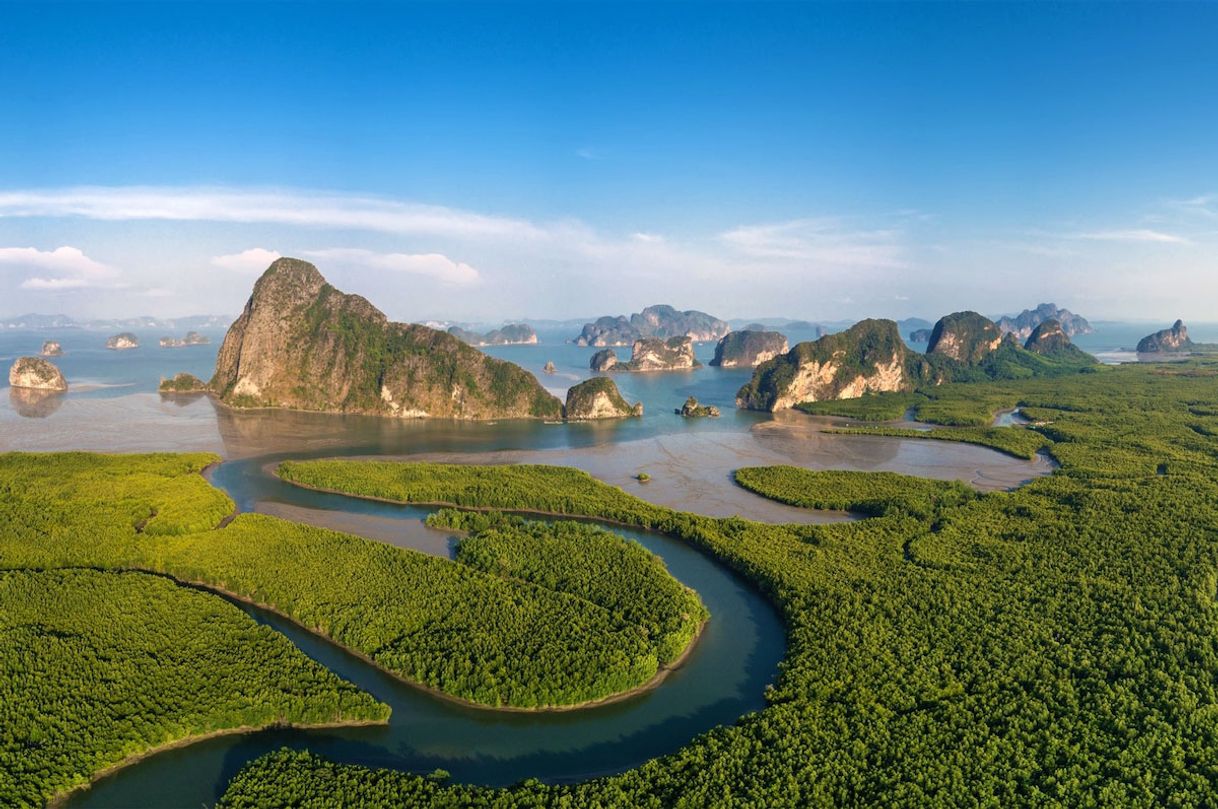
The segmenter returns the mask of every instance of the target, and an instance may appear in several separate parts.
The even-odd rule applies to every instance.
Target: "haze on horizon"
[[[524,317],[563,319],[632,312],[657,301],[732,317],[776,316],[820,320],[939,315],[960,308],[1009,313],[1050,300],[1093,319],[1214,320],[1218,276],[1218,4],[1165,5],[1114,4],[755,4],[383,5],[352,12],[339,5],[242,4],[239,16],[220,6],[183,3],[118,7],[7,3],[0,29],[0,317],[33,311],[95,317],[236,313],[258,274],[278,254],[312,260],[337,287],[365,295],[394,319],[493,321]]]

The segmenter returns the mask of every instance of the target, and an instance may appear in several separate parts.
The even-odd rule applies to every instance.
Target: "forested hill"
[[[529,373],[512,363],[492,358],[449,334],[421,325],[390,322],[387,317],[361,296],[345,294],[328,284],[313,264],[283,257],[272,264],[257,282],[242,314],[229,330],[220,349],[211,388],[225,404],[240,407],[280,407],[318,411],[413,417],[440,417],[470,419],[517,418],[562,418],[562,404]]]

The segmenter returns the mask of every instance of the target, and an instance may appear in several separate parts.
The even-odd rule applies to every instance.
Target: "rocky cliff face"
[[[994,322],[975,312],[968,311],[954,313],[943,317],[935,325],[930,336],[927,353],[944,357],[966,364],[977,363],[1002,344],[1002,333]]]
[[[1053,319],[1048,319],[1040,323],[1034,328],[1024,344],[1024,349],[1040,354],[1051,354],[1072,347],[1071,341],[1059,322]]]
[[[510,324],[501,328],[482,334],[470,331],[454,326],[448,329],[448,333],[469,344],[475,346],[516,345],[534,345],[538,343],[538,338],[534,329],[526,324]]]
[[[63,375],[55,365],[46,360],[39,357],[21,357],[16,360],[9,370],[9,383],[11,387],[24,389],[44,391],[65,391],[69,388]]]
[[[584,326],[576,342],[582,346],[621,346],[630,345],[642,338],[655,338],[688,337],[695,341],[717,340],[728,333],[730,327],[726,322],[700,311],[693,310],[679,311],[668,305],[650,306],[627,318],[623,316],[606,316]]]
[[[864,320],[845,331],[796,345],[789,352],[759,365],[752,379],[738,393],[737,406],[748,409],[774,411],[789,408],[803,402],[853,398],[872,392],[906,391],[928,378],[930,372],[925,360],[906,348],[900,337],[896,323],[890,320]]]
[[[55,341],[44,341],[41,351],[41,355],[45,357],[56,356],[61,356],[63,352],[60,342]]]
[[[125,332],[113,336],[107,339],[106,348],[112,350],[125,350],[139,348],[139,342],[137,336],[129,332]]]
[[[1137,353],[1174,353],[1188,351],[1193,345],[1187,330],[1182,321],[1178,319],[1170,329],[1161,330],[1145,337],[1140,340],[1136,347]]]
[[[590,359],[590,369],[595,372],[602,372],[611,370],[618,365],[618,360],[616,352],[612,348],[608,348],[595,352]]]
[[[929,343],[931,336],[932,330],[924,328],[914,330],[909,333],[909,340],[914,343]]]
[[[715,355],[709,365],[728,368],[735,367],[752,367],[789,351],[787,338],[779,332],[743,330],[731,332],[722,338],[716,346]]]
[[[279,407],[328,412],[359,413],[400,417],[439,417],[469,419],[512,418],[560,418],[562,402],[544,390],[534,377],[516,365],[488,357],[449,334],[423,326],[393,323],[363,297],[345,294],[328,284],[313,264],[285,257],[274,262],[257,282],[244,310],[225,336],[210,387],[222,402],[236,407]]]
[[[1031,310],[1025,310],[1015,316],[1004,316],[995,321],[998,328],[1005,333],[1012,333],[1020,340],[1025,340],[1031,336],[1036,327],[1048,320],[1056,320],[1066,337],[1092,333],[1094,330],[1086,319],[1065,309],[1059,308],[1054,303],[1043,303]]]
[[[636,341],[633,346],[631,360],[627,363],[619,363],[613,370],[648,371],[686,370],[701,366],[695,357],[692,338],[688,337],[673,337],[666,340],[655,338],[645,338]]]
[[[633,417],[640,417],[644,414],[642,402],[631,405],[623,398],[614,381],[606,377],[596,377],[577,384],[568,391],[565,409],[566,418],[573,421],[594,420]]]

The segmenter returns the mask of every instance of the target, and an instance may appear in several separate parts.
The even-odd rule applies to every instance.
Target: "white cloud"
[[[1095,241],[1127,242],[1136,243],[1156,243],[1189,244],[1190,240],[1184,237],[1169,233],[1148,229],[1124,229],[1122,230],[1107,230],[1072,234],[1071,238]]]
[[[246,273],[254,273],[263,271],[273,262],[282,256],[279,252],[259,247],[255,247],[233,254],[215,256],[210,260],[213,265],[229,270]]]
[[[78,247],[62,246],[53,250],[45,251],[30,247],[0,247],[0,265],[50,273],[28,277],[20,285],[21,289],[39,291],[59,291],[111,285],[116,272],[112,268],[89,257]]]
[[[469,285],[477,282],[481,276],[475,268],[466,263],[455,261],[440,253],[411,254],[403,253],[381,253],[359,248],[332,248],[328,249],[301,252],[307,258],[343,265],[426,276],[454,285]]]
[[[62,277],[57,278],[31,277],[21,282],[20,288],[26,290],[49,291],[58,291],[83,288],[89,285],[86,279]]]
[[[720,241],[743,254],[757,258],[808,261],[827,266],[898,268],[909,266],[904,257],[900,231],[890,229],[860,230],[847,227],[843,221],[835,218],[804,218],[776,223],[741,226],[719,234]]]
[[[664,242],[665,240],[663,236],[659,234],[644,232],[636,232],[632,234],[631,238],[638,242],[654,244]]]
[[[303,190],[255,190],[219,187],[79,187],[63,189],[37,189],[0,192],[0,217],[75,217],[111,221],[146,220],[195,221],[257,223],[374,231],[395,234],[425,234],[468,238],[487,237],[534,239],[545,237],[545,230],[525,220],[469,212],[438,206],[398,201],[378,197]]]

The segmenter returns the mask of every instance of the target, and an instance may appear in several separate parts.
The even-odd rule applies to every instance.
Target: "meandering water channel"
[[[53,408],[35,408],[0,397],[0,448],[33,450],[158,451],[211,451],[226,459],[209,476],[245,511],[255,511],[344,531],[431,554],[451,556],[453,537],[422,524],[427,510],[304,490],[275,479],[272,469],[284,459],[370,456],[489,463],[541,462],[575,466],[644,499],[671,507],[715,516],[737,515],[768,522],[849,520],[845,514],[816,514],[765,500],[734,486],[730,473],[740,466],[785,463],[816,469],[882,470],[967,481],[982,489],[1008,489],[1052,469],[1047,460],[1021,461],[982,447],[947,442],[825,434],[819,421],[798,413],[775,416],[733,410],[733,394],[749,373],[707,368],[686,374],[633,376],[620,380],[628,399],[645,401],[646,417],[607,424],[546,425],[529,422],[487,424],[409,421],[282,412],[233,413],[204,398],[160,398],[147,389],[176,368],[151,363],[137,375],[138,387],[124,388],[128,366],[109,367],[84,357],[76,378],[86,375],[102,386],[57,399]],[[780,615],[757,591],[730,570],[676,539],[615,528],[661,556],[674,576],[699,593],[713,616],[686,662],[654,689],[617,703],[570,712],[538,713],[499,712],[458,705],[408,685],[286,620],[245,604],[237,607],[291,639],[303,652],[393,707],[387,726],[316,730],[277,730],[216,738],[150,756],[99,781],[67,802],[72,807],[196,807],[214,802],[240,767],[257,756],[284,746],[310,750],[336,760],[426,773],[442,767],[460,781],[498,786],[531,777],[552,781],[573,781],[622,771],[687,744],[694,736],[764,707],[765,686],[773,681],[786,644]],[[724,409],[721,419],[687,421],[671,413],[688,394]],[[573,353],[564,366],[575,376],[586,357],[570,348],[547,346],[536,349],[536,366],[553,351]],[[633,479],[642,470],[653,476],[646,486]],[[184,355],[168,352],[166,362],[180,363]]]

